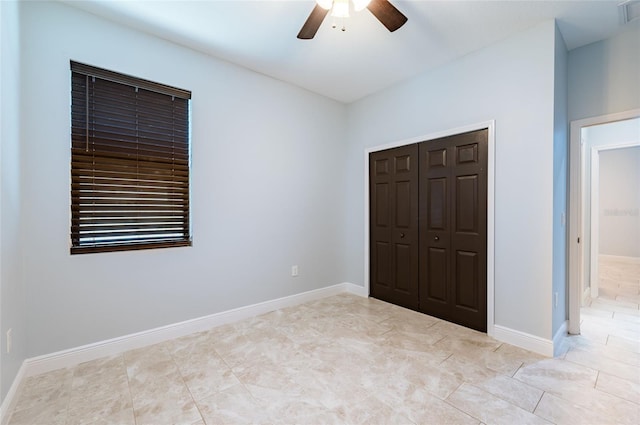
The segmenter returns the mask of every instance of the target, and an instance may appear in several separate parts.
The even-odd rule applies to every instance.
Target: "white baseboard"
[[[23,381],[26,376],[26,367],[24,361],[17,373],[15,378],[6,396],[2,402],[0,406],[0,425],[6,425],[10,419],[10,415],[17,402],[17,396]]]
[[[362,286],[357,285],[350,283],[344,283],[346,291],[352,294],[367,298],[369,295],[367,289]]]
[[[28,359],[24,361],[26,376],[32,376],[62,368],[71,367],[84,362],[119,354],[129,350],[140,348],[198,332],[208,330],[221,325],[238,321],[280,309],[323,298],[344,292],[348,292],[360,295],[359,286],[348,283],[339,284],[306,292],[263,302],[218,313],[136,333]]]
[[[506,343],[549,357],[553,357],[554,353],[554,342],[550,340],[502,326],[498,325],[494,325],[493,330],[493,338]]]
[[[631,264],[640,264],[640,257],[620,256],[610,255],[604,254],[600,254],[598,259],[610,262],[622,263]]]

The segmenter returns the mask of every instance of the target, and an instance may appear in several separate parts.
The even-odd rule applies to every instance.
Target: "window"
[[[191,245],[189,214],[189,108],[190,92],[78,63],[72,61],[71,154],[71,254],[183,246]]]

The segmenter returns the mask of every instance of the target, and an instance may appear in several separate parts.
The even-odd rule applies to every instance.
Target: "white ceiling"
[[[618,5],[623,0],[591,1],[481,1],[390,0],[408,18],[408,22],[394,33],[388,32],[367,9],[354,14],[346,20],[346,32],[331,28],[332,18],[328,16],[313,40],[300,40],[295,37],[315,4],[315,0],[260,1],[232,0],[185,1],[149,0],[144,1],[62,0],[67,4],[164,38],[343,102],[350,102],[491,44],[545,20],[556,18],[568,48],[572,49],[607,38],[639,22],[623,25]]]

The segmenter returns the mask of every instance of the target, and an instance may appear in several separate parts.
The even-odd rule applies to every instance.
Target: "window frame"
[[[71,91],[70,232],[70,254],[78,254],[192,246],[191,214],[191,178],[190,91],[75,62],[70,60]],[[85,85],[78,84],[83,78],[87,79]],[[86,149],[78,147],[86,142]]]

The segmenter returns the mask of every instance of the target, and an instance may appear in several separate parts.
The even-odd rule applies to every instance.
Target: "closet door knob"
[[[437,236],[435,236],[434,239],[434,241],[437,241],[435,242],[439,241],[439,237]]]

